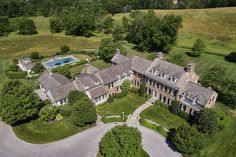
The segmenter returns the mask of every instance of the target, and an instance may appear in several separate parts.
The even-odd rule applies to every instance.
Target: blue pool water
[[[48,69],[52,69],[58,66],[61,66],[65,64],[69,64],[73,63],[77,61],[78,60],[72,57],[64,57],[66,58],[62,58],[54,59],[48,62],[44,63],[44,64],[47,70]]]

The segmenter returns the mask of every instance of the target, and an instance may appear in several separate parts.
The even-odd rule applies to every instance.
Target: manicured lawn
[[[145,98],[140,97],[136,94],[132,93],[129,93],[128,95],[124,97],[119,99],[115,99],[113,102],[109,103],[107,102],[103,104],[98,106],[98,113],[102,116],[117,115],[121,115],[123,111],[124,113],[125,111],[125,115],[127,115],[131,114],[140,106],[145,103]]]
[[[39,119],[29,123],[20,125],[13,128],[13,130],[16,136],[21,139],[27,142],[40,144],[47,143],[55,141],[60,140],[73,135],[90,127],[92,126],[89,126],[82,128],[75,126],[72,122],[67,119],[65,119],[55,124],[54,124],[51,125],[47,124],[40,119]]]
[[[183,124],[187,124],[186,120],[176,115],[174,115],[171,113],[166,109],[156,104],[148,108],[141,113],[141,118],[146,119],[152,120],[153,121],[159,124],[161,125],[159,126],[165,127],[169,129],[172,128],[176,128],[181,125]]]

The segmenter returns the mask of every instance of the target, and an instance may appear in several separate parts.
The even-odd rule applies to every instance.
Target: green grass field
[[[183,119],[176,115],[174,115],[171,113],[166,109],[156,104],[152,106],[143,111],[140,116],[144,119],[148,119],[153,121],[159,124],[161,125],[159,126],[165,127],[169,129],[172,128],[176,128],[181,125],[186,124],[187,124],[186,120]]]
[[[13,130],[16,136],[21,139],[27,142],[40,144],[47,143],[55,141],[60,140],[73,135],[90,127],[91,126],[87,126],[83,128],[82,128],[75,126],[72,122],[67,119],[65,119],[55,124],[50,124],[52,125],[47,124],[40,119],[38,119],[36,120],[25,124],[19,125],[13,128]]]
[[[132,114],[135,110],[136,109],[140,106],[145,102],[145,98],[140,97],[136,94],[132,93],[128,93],[128,95],[120,99],[114,100],[113,102],[109,103],[107,102],[103,104],[98,106],[98,113],[102,116],[117,115],[121,115],[123,111],[124,113],[125,111],[125,115],[127,115]]]

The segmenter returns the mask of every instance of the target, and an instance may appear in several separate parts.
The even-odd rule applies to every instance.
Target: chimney
[[[162,60],[163,58],[163,52],[158,52],[156,56],[158,58]]]
[[[186,68],[186,71],[189,72],[193,72],[195,69],[195,63],[189,63]]]
[[[90,64],[85,64],[84,73],[89,74],[90,74]]]
[[[120,54],[120,49],[116,49],[116,53],[119,54]]]

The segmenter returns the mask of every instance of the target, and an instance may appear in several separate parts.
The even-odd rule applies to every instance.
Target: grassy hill
[[[178,64],[185,65],[190,62],[194,62],[197,63],[197,73],[201,75],[206,72],[208,68],[215,64],[220,64],[226,67],[229,71],[226,77],[236,78],[236,64],[224,61],[224,56],[236,50],[236,7],[234,8],[204,9],[172,10],[155,10],[156,13],[161,16],[168,14],[182,15],[183,19],[183,27],[179,32],[176,45],[172,49],[169,54],[165,55],[166,59],[172,60],[173,57],[177,54],[183,55],[183,61]],[[65,36],[64,33],[54,34],[50,33],[49,22],[49,18],[39,17],[35,17],[31,18],[36,22],[37,29],[39,33],[37,35],[25,36],[17,35],[16,32],[11,33],[8,37],[0,37],[0,85],[8,79],[3,70],[10,64],[12,59],[17,57],[26,56],[32,52],[37,51],[43,54],[51,54],[57,52],[61,46],[66,44],[73,50],[82,50],[87,49],[97,50],[101,39],[112,36],[99,33],[95,33],[93,37],[89,38],[81,37]],[[206,148],[201,152],[201,156],[234,156],[236,152],[236,138],[234,134],[236,129],[236,115],[234,111],[228,113],[232,119],[231,125],[223,131],[219,133],[211,139],[208,140]],[[197,38],[202,38],[207,47],[207,52],[198,58],[193,58],[186,55],[186,52],[192,48],[193,44]],[[127,43],[124,45],[129,56],[136,55],[147,57],[148,53],[146,52],[138,52],[133,48],[133,44]],[[121,24],[123,16],[128,16],[128,14],[118,14],[113,17],[116,24]],[[77,70],[82,68],[81,67],[72,69],[73,73],[77,73]]]

